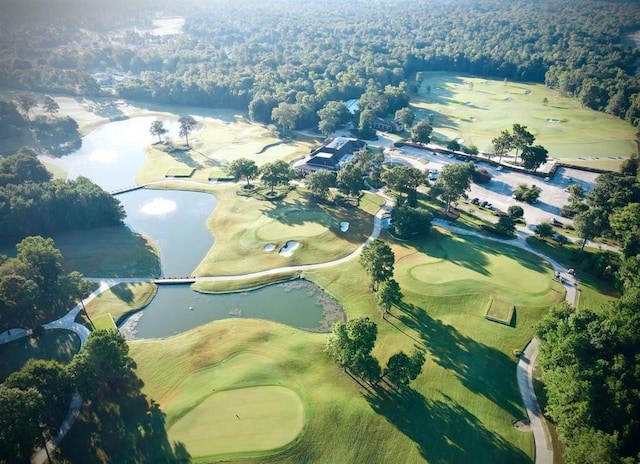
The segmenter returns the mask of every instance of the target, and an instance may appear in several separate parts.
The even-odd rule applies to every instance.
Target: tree
[[[376,132],[374,125],[375,120],[376,116],[373,110],[366,108],[361,110],[359,118],[358,129],[359,136],[363,138],[368,139],[374,136]]]
[[[265,164],[258,170],[261,176],[261,180],[269,185],[270,189],[270,194],[274,195],[274,189],[276,185],[288,185],[291,180],[295,178],[295,173],[285,161],[279,160],[274,162]]]
[[[582,252],[588,240],[591,240],[600,235],[607,225],[607,214],[602,208],[592,207],[575,215],[573,219],[575,228],[579,236],[583,240],[580,251]]]
[[[364,246],[360,255],[359,262],[370,277],[370,286],[375,292],[377,284],[388,280],[393,276],[395,256],[389,245],[379,239],[375,239]]]
[[[106,387],[112,389],[126,382],[131,376],[136,363],[128,355],[129,347],[123,336],[118,331],[101,329],[93,332],[80,352],[75,355],[68,367],[69,375],[78,392],[84,397],[91,398],[100,387]]]
[[[628,176],[636,177],[638,172],[638,158],[634,153],[630,158],[624,159],[620,166],[620,171],[623,175]]]
[[[457,139],[452,139],[448,141],[446,145],[447,149],[454,151],[459,151],[461,148],[461,146]]]
[[[521,157],[523,164],[523,168],[535,171],[543,164],[547,161],[548,157],[548,152],[545,148],[540,145],[533,146],[527,146],[523,149]]]
[[[285,102],[281,102],[272,111],[271,117],[273,121],[274,121],[282,127],[283,132],[287,129],[292,130],[294,129],[299,118],[299,108],[297,104],[294,104]]]
[[[524,211],[522,207],[517,205],[512,205],[508,208],[507,212],[511,217],[515,218],[519,218],[523,217],[524,213]]]
[[[246,158],[239,158],[232,161],[228,167],[226,171],[229,175],[233,177],[234,182],[236,182],[242,178],[246,179],[246,187],[248,188],[251,186],[250,181],[257,177],[259,170],[257,166],[253,160]]]
[[[38,317],[37,304],[40,295],[38,286],[34,281],[19,275],[11,274],[0,277],[0,316],[5,327],[18,327],[31,328],[37,325]]]
[[[160,144],[162,141],[161,137],[167,133],[168,133],[168,129],[165,128],[164,123],[164,122],[160,120],[156,120],[151,123],[150,130],[151,135],[158,136],[159,142]],[[181,129],[182,131],[182,127],[181,125]]]
[[[432,189],[433,194],[441,197],[446,204],[446,214],[449,213],[451,203],[461,197],[470,187],[470,181],[474,167],[472,162],[467,164],[446,164],[441,170],[439,176]]]
[[[350,196],[357,197],[359,196],[360,192],[364,187],[364,180],[363,182],[364,173],[360,167],[356,163],[350,162],[343,165],[337,175],[337,185],[339,190],[343,193]]]
[[[510,237],[514,235],[516,229],[515,224],[513,217],[505,215],[501,215],[498,219],[495,229],[498,233],[505,236]]]
[[[401,123],[404,129],[411,126],[415,120],[415,116],[413,111],[409,107],[405,107],[400,109],[395,112],[395,120]]]
[[[33,387],[46,399],[40,412],[41,419],[49,428],[56,429],[65,417],[72,394],[71,381],[65,368],[61,363],[51,360],[31,359],[18,371],[13,373],[5,380],[4,385],[10,388],[18,388],[25,391]]]
[[[334,132],[338,127],[346,123],[350,119],[350,114],[344,103],[339,101],[330,101],[325,104],[323,108],[317,112],[320,119],[318,123],[318,128],[323,135],[328,136]]]
[[[363,317],[344,322],[339,322],[333,325],[331,334],[328,339],[325,351],[334,361],[338,366],[370,381],[379,378],[380,367],[371,354],[377,338],[377,326],[369,317]]]
[[[325,170],[318,170],[306,176],[304,181],[307,188],[315,195],[324,200],[328,197],[330,189],[336,185],[336,176],[333,172]]]
[[[35,445],[41,441],[40,428],[40,412],[45,403],[41,394],[34,387],[24,390],[13,388],[0,384],[0,423],[0,457],[14,457],[17,462],[27,462]]]
[[[429,233],[431,222],[433,217],[428,210],[421,208],[416,208],[403,204],[394,208],[391,212],[392,227],[394,235],[400,238],[407,239],[421,234],[425,235]]]
[[[46,95],[43,99],[42,107],[45,112],[49,113],[50,116],[52,116],[59,111],[60,107],[58,103],[55,100],[55,99],[48,95]]]
[[[391,189],[400,194],[405,193],[408,199],[410,192],[415,192],[420,185],[424,182],[424,176],[423,172],[416,168],[405,166],[395,166],[382,173],[382,179],[387,185]]]
[[[31,110],[37,106],[37,102],[35,96],[31,93],[20,93],[17,97],[18,104],[24,112],[28,119],[29,118],[29,114]]]
[[[632,203],[624,207],[615,209],[609,216],[609,223],[612,230],[616,237],[620,239],[623,245],[623,252],[626,257],[634,256],[640,253],[640,203]]]
[[[395,354],[390,357],[383,372],[383,376],[387,378],[392,384],[402,388],[407,386],[411,380],[415,380],[422,370],[423,365],[425,361],[425,353],[421,350],[414,350],[409,356],[402,351]]]
[[[390,278],[380,284],[377,294],[377,302],[382,311],[384,318],[389,311],[391,307],[400,303],[403,297],[399,284],[392,278]]]
[[[50,296],[54,293],[59,278],[62,272],[62,255],[55,245],[53,239],[39,236],[32,236],[24,239],[16,245],[18,259],[29,266],[31,272],[29,277],[37,284],[39,288],[45,295]]]
[[[196,125],[196,121],[192,116],[188,115],[183,115],[178,118],[179,126],[179,137],[185,137],[186,141],[186,146],[189,147],[189,143],[188,136],[192,132]]]
[[[534,186],[529,187],[527,184],[519,184],[514,191],[513,195],[516,200],[520,201],[524,201],[532,204],[537,202],[539,197],[541,193],[541,188]]]
[[[535,231],[536,235],[543,239],[548,238],[553,236],[554,232],[553,226],[550,223],[546,222],[542,222],[536,226]]]
[[[571,208],[574,209],[576,208],[578,204],[585,200],[586,194],[583,187],[579,184],[570,184],[567,188],[569,194],[568,199]]]
[[[412,128],[411,133],[411,139],[413,142],[425,144],[429,143],[433,129],[427,121],[421,120]]]
[[[528,131],[526,126],[523,126],[519,124],[513,124],[512,131],[512,146],[516,151],[515,160],[517,163],[518,155],[518,151],[523,151],[527,147],[532,145],[535,140],[535,136]]]
[[[509,152],[513,146],[513,137],[508,130],[503,130],[499,136],[492,139],[492,143],[494,152],[499,155],[498,164],[501,164],[501,160],[503,155]]]

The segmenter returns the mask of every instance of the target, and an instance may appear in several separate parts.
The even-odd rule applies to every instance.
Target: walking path
[[[533,339],[527,346],[521,356],[517,366],[517,383],[530,421],[535,443],[535,464],[553,464],[553,451],[545,421],[540,411],[533,388],[532,373],[533,365],[537,356],[537,340]],[[241,275],[190,277],[188,282],[241,280],[283,273],[319,269],[342,264],[356,257],[368,243],[379,237],[382,227],[382,218],[391,211],[393,203],[383,190],[375,192],[385,198],[385,203],[375,215],[373,231],[366,241],[350,254],[337,260],[321,263],[285,267]],[[526,242],[526,238],[529,234],[527,230],[519,230],[517,239],[507,240],[490,237],[477,232],[454,226],[445,220],[435,219],[433,224],[460,235],[468,235],[503,243],[524,249],[546,260],[563,276],[567,300],[575,306],[577,294],[575,281],[560,264],[530,247]],[[86,327],[75,322],[76,317],[86,303],[110,288],[120,283],[150,281],[168,282],[176,279],[113,278],[115,279],[89,279],[99,283],[99,287],[81,303],[77,305],[62,318],[44,325],[47,330],[61,329],[70,330],[77,334],[83,345],[87,340],[90,332]],[[75,394],[72,399],[67,417],[63,422],[56,437],[47,442],[47,450],[54,450],[74,423],[82,406],[82,398]],[[30,331],[15,328],[0,334],[0,345],[30,335]],[[44,448],[39,448],[30,459],[33,464],[44,464],[47,458],[47,454]]]

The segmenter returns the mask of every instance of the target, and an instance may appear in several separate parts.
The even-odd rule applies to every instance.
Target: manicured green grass
[[[384,322],[375,304],[375,294],[368,290],[368,279],[355,259],[337,267],[305,272],[305,277],[319,284],[346,309],[350,318],[370,316],[378,323],[379,335],[374,353],[383,365],[393,353],[419,346],[427,350],[428,358],[422,373],[407,392],[362,387],[330,362],[323,350],[327,336],[306,333],[266,321],[240,320],[219,321],[168,339],[131,342],[131,350],[148,397],[158,402],[166,414],[170,439],[178,440],[172,427],[192,411],[196,415],[206,398],[243,387],[279,385],[297,392],[305,407],[306,426],[295,442],[274,454],[262,454],[247,447],[237,456],[254,456],[251,462],[296,463],[311,459],[315,462],[396,462],[399,455],[404,462],[529,462],[533,452],[531,435],[514,430],[512,421],[526,416],[515,381],[515,358],[511,352],[522,348],[533,334],[533,326],[549,306],[565,297],[561,285],[553,280],[551,268],[539,258],[514,248],[479,239],[455,237],[443,231],[434,231],[430,237],[416,242],[392,243],[396,259],[396,277],[405,296],[401,307],[394,307]],[[484,319],[489,298],[519,305],[511,327]],[[223,457],[193,455],[194,461],[209,461]],[[226,455],[224,459],[235,463],[236,455]],[[182,435],[178,441],[188,443]]]
[[[549,150],[549,156],[559,158],[605,158],[622,156],[626,158],[637,151],[634,139],[635,129],[627,123],[611,116],[583,108],[577,100],[561,97],[555,92],[540,84],[515,83],[444,73],[426,73],[418,95],[412,102],[418,119],[426,119],[430,114],[434,115],[434,138],[446,140],[461,138],[466,146],[473,144],[483,151],[490,151],[491,139],[515,123],[525,125],[536,137],[536,141]],[[620,161],[609,160],[611,165]],[[548,98],[548,103],[543,103],[544,98]]]
[[[80,341],[74,333],[64,330],[46,330],[40,337],[36,338],[25,337],[0,346],[0,382],[4,381],[9,374],[19,370],[30,359],[35,359],[56,360],[65,364],[69,362],[73,356],[80,348]]]
[[[492,321],[505,324],[511,326],[513,319],[515,310],[515,306],[511,303],[505,302],[497,298],[491,298],[489,302],[488,307],[485,318]]]
[[[184,443],[189,451],[195,456],[203,456],[245,452],[257,452],[278,449],[292,442],[302,430],[304,425],[304,406],[298,395],[292,390],[279,386],[258,386],[224,391],[209,396],[181,418],[168,430],[170,439]]]
[[[373,215],[383,203],[382,198],[369,194],[364,195],[358,208],[315,203],[304,189],[291,191],[284,199],[276,201],[261,200],[236,194],[238,187],[234,185],[215,185],[210,190],[216,195],[219,209],[224,210],[224,214],[213,214],[208,224],[215,236],[215,243],[203,261],[194,272],[195,275],[241,274],[279,267],[328,261],[345,256],[355,250],[373,231]],[[281,256],[276,252],[290,240],[299,241],[299,246],[291,256]],[[343,233],[339,227],[342,221],[349,222],[349,230]],[[264,252],[266,244],[276,245],[273,252]]]
[[[160,275],[159,253],[154,244],[141,235],[133,233],[125,226],[72,231],[54,237],[56,247],[61,250],[64,258],[64,267],[68,270],[78,270],[86,276],[103,278],[112,277],[156,277]]]
[[[113,318],[110,314],[105,314],[92,320],[95,330],[117,330],[117,328]]]
[[[188,178],[191,177],[195,173],[195,169],[187,167],[177,167],[169,169],[166,173],[164,177]]]
[[[86,308],[87,312],[95,324],[98,319],[107,316],[111,317],[116,321],[129,314],[136,311],[150,303],[156,293],[157,289],[156,285],[152,283],[142,282],[140,283],[125,283],[119,284],[102,293],[86,304]]]

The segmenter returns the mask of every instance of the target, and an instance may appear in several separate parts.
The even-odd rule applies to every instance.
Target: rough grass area
[[[201,456],[274,450],[282,447],[293,441],[302,430],[304,425],[304,406],[299,396],[292,390],[279,386],[258,386],[224,391],[210,395],[190,411],[175,422],[168,430],[170,439],[184,443],[192,455]]]
[[[72,357],[80,348],[80,341],[74,333],[64,330],[46,330],[40,337],[36,338],[25,337],[0,346],[0,382],[2,382],[13,372],[20,370],[25,363],[30,359],[36,359],[55,360],[65,364],[71,361]]]
[[[168,169],[164,177],[187,178],[192,177],[195,172],[195,169],[186,167],[185,168],[179,167]]]
[[[373,215],[383,202],[382,198],[365,194],[358,208],[315,203],[304,190],[290,192],[285,198],[279,201],[266,201],[238,195],[236,185],[217,185],[210,190],[217,196],[219,210],[225,214],[213,214],[207,224],[215,236],[215,243],[201,264],[194,270],[194,275],[233,275],[286,266],[330,261],[348,255],[364,242],[373,230]],[[298,241],[300,245],[291,256],[280,256],[277,251],[291,240]],[[339,225],[343,220],[350,223],[348,232],[342,232]],[[275,244],[275,251],[265,252],[264,247],[269,243]]]
[[[61,250],[64,258],[64,266],[67,271],[77,270],[89,277],[93,276],[102,278],[115,277],[158,277],[160,273],[159,253],[153,242],[138,234],[134,233],[124,225],[117,227],[110,227],[73,231],[54,236],[54,240],[57,248]]]
[[[148,282],[143,282],[139,283],[125,283],[119,284],[102,293],[86,304],[86,311],[94,322],[100,318],[106,316],[110,316],[116,321],[133,312],[149,304],[156,294],[157,288],[155,284]]]
[[[577,100],[561,97],[555,92],[540,84],[516,83],[444,73],[425,73],[425,78],[419,90],[418,96],[412,102],[417,119],[426,119],[433,114],[434,139],[463,139],[463,145],[475,144],[480,150],[490,151],[491,139],[499,135],[500,131],[518,123],[526,126],[536,137],[536,141],[549,150],[549,156],[564,159],[622,157],[626,158],[637,151],[634,139],[635,129],[629,124],[606,114],[582,108]],[[545,98],[549,101],[543,104]]]

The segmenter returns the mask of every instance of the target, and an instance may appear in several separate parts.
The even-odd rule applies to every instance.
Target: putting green
[[[305,422],[304,406],[299,396],[292,390],[279,386],[259,386],[220,392],[210,396],[174,424],[168,431],[170,440],[182,442],[192,456],[196,457],[242,452],[258,452],[281,448],[295,439],[302,430]]]

